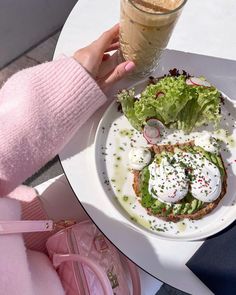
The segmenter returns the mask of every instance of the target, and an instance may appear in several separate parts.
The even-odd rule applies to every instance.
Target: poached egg
[[[129,167],[132,169],[137,170],[141,170],[150,163],[151,159],[151,153],[148,148],[140,147],[136,148],[132,148],[129,153],[128,158],[129,156]]]
[[[168,203],[175,203],[184,198],[188,191],[189,186],[187,177],[186,177],[184,168],[177,164],[177,165],[173,166],[168,159],[164,157],[158,166],[154,160],[149,167],[148,166],[149,170],[150,176],[148,189],[150,194],[155,198],[163,202]]]
[[[153,198],[157,198],[159,201],[167,203],[176,203],[185,197],[189,190],[194,198],[198,199],[204,202],[212,202],[218,198],[221,192],[221,176],[218,167],[200,154],[195,154],[183,152],[179,152],[171,157],[164,156],[159,165],[154,160],[148,168],[150,175],[148,189]]]

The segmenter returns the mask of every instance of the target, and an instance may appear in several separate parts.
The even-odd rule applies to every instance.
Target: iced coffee
[[[187,0],[121,0],[120,32],[120,42],[121,50],[120,48],[121,59],[134,61],[136,65],[136,69],[134,75],[138,77],[144,77],[151,74],[153,70],[157,67],[160,56],[162,52],[166,47],[176,22],[181,12],[183,7]]]

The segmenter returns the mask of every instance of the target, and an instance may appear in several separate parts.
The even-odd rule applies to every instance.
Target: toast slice
[[[221,155],[218,156],[218,161],[216,162],[214,155],[205,151],[199,147],[195,146],[194,141],[190,141],[185,143],[170,145],[154,145],[150,147],[150,151],[154,154],[160,154],[163,152],[169,152],[173,153],[176,148],[185,152],[191,150],[195,152],[201,153],[212,162],[217,165],[221,172],[222,182],[222,187],[221,192],[219,196],[215,201],[208,203],[203,202],[193,198],[191,202],[186,198],[183,199],[171,207],[167,205],[163,204],[162,210],[155,211],[151,205],[150,208],[147,204],[144,206],[150,215],[153,215],[161,219],[168,221],[177,222],[186,218],[193,220],[201,219],[212,211],[218,205],[220,201],[224,196],[226,192],[227,188],[227,174],[223,162]],[[133,188],[137,197],[142,205],[142,195],[140,187],[142,179],[141,177],[142,171],[133,170],[134,179],[133,180]],[[174,208],[182,208],[182,211],[178,210],[174,210]],[[193,210],[192,206],[195,206],[195,209]],[[195,205],[198,204],[198,206]]]

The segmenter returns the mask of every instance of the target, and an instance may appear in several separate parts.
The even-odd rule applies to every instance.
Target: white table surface
[[[204,73],[220,89],[230,96],[235,100],[235,82],[234,73],[236,73],[236,43],[235,34],[236,2],[232,0],[189,0],[170,40],[168,47],[177,51],[170,50],[165,53],[160,66],[168,68],[175,66],[188,70],[192,73],[200,74]],[[89,204],[87,197],[80,194],[79,199],[89,214],[106,235],[127,255],[141,267],[159,279],[175,287],[191,294],[209,295],[213,293],[184,265],[188,260],[201,245],[203,241],[191,242],[176,242],[163,240],[156,237],[147,241],[140,233],[117,224],[100,212],[99,207],[102,211],[101,204]],[[119,0],[79,0],[71,13],[64,26],[57,45],[54,58],[63,53],[70,55],[77,49],[86,45],[99,36],[105,30],[119,21]],[[76,180],[83,174],[79,167],[74,167],[70,152],[75,149],[78,133],[60,155],[63,167],[67,177],[72,187],[76,193]],[[198,55],[182,53],[184,52],[197,53]],[[77,176],[74,175],[74,171],[78,171]],[[173,54],[175,59],[173,63]],[[218,57],[213,58],[207,56]]]

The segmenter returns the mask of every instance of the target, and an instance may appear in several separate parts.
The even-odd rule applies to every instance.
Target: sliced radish
[[[194,84],[199,86],[210,87],[211,85],[208,81],[200,79],[201,78],[194,77],[190,77],[190,79],[192,82]]]
[[[165,128],[161,121],[157,119],[153,118],[151,118],[146,121],[148,122],[146,122],[148,126],[153,126],[159,129],[164,128]]]
[[[152,144],[156,144],[159,141],[160,133],[158,128],[153,126],[145,125],[143,131],[143,135],[145,139],[146,139],[148,143]]]
[[[162,135],[163,135],[165,128],[163,124],[158,120],[154,118],[150,118],[152,119],[148,119],[145,126],[144,125],[143,134],[144,138],[151,144],[155,144],[159,142]]]
[[[156,98],[159,98],[165,96],[165,94],[161,91],[160,91],[156,93]]]
[[[186,81],[187,86],[188,85],[202,86],[205,87],[211,87],[211,85],[208,81],[200,79],[200,78],[195,77],[191,77],[188,79]],[[191,83],[193,84],[187,84],[190,83]],[[187,81],[188,80],[190,81],[187,82]]]
[[[145,125],[144,130],[144,134],[149,138],[155,138],[160,136],[160,133],[158,128],[153,126]]]
[[[146,123],[148,126],[152,126],[158,128],[160,130],[164,129],[162,130],[166,129],[165,128],[164,124],[159,120],[155,118],[151,118],[147,120]]]
[[[190,80],[192,79],[186,79],[186,84],[190,86],[196,85]]]

